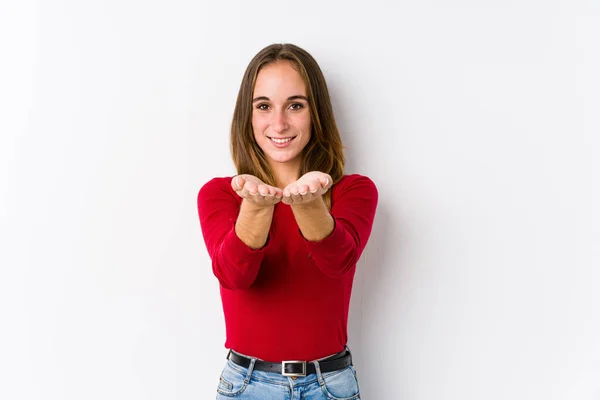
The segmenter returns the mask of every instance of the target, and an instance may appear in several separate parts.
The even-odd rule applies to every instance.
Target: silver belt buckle
[[[306,376],[306,361],[282,361],[282,374],[283,376],[296,377],[302,377]],[[286,364],[301,364],[302,366],[302,372],[286,372]]]

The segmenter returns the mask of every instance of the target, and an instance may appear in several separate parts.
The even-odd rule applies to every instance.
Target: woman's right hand
[[[232,188],[239,196],[255,206],[262,207],[267,207],[275,205],[282,199],[283,193],[282,189],[265,184],[260,180],[254,176],[247,174],[234,176],[231,182]]]

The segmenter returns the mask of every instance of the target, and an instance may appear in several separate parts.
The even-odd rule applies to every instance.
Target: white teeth
[[[270,139],[279,144],[281,144],[286,143],[292,140],[294,138],[278,139],[272,138]]]

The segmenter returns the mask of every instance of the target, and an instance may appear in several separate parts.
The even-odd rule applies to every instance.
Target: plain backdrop
[[[230,121],[242,74],[253,55],[270,43],[290,42],[305,48],[318,60],[327,79],[348,159],[347,172],[369,175],[379,187],[380,202],[371,240],[357,268],[348,331],[364,399],[448,400],[513,399],[600,400],[600,5],[599,1],[485,0],[247,2],[243,1],[141,0],[52,1],[0,0],[0,398],[8,400],[122,400],[212,399],[225,358],[223,318],[218,289],[201,236],[196,207],[196,193],[209,178],[234,174],[228,146]],[[290,315],[314,312],[297,308]]]

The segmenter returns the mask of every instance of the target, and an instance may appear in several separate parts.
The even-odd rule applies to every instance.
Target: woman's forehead
[[[254,92],[253,97],[264,96],[276,101],[275,97],[280,97],[286,99],[291,96],[301,95],[306,96],[306,86],[304,80],[301,75],[290,62],[278,62],[266,65],[259,71],[254,88]]]

